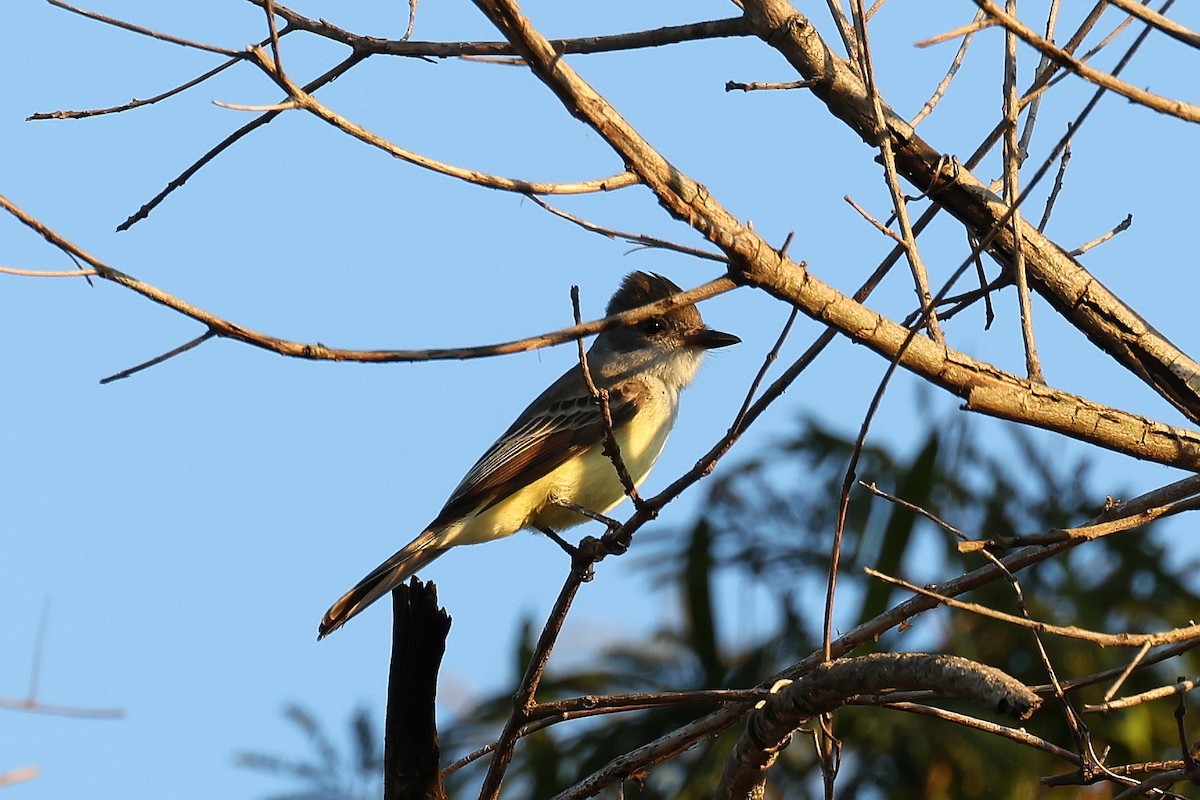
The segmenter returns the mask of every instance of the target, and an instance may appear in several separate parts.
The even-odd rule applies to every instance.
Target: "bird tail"
[[[435,545],[438,535],[432,531],[426,531],[380,565],[334,603],[325,614],[319,626],[318,641],[344,624],[371,604],[403,583],[412,575],[446,551],[448,547]]]

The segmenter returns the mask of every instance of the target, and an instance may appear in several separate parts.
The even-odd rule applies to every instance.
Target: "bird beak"
[[[731,334],[708,328],[702,328],[688,334],[685,338],[685,344],[706,350],[720,348],[740,343],[740,338]]]

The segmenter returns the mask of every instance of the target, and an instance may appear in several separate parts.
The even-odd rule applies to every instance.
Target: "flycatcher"
[[[605,430],[601,407],[590,391],[578,362],[536,398],[466,474],[437,517],[424,531],[335,602],[321,621],[318,638],[323,638],[453,546],[491,541],[525,529],[557,532],[587,520],[571,506],[604,515],[623,500],[626,493],[611,459],[602,453]],[[613,429],[623,462],[636,486],[642,483],[657,460],[677,416],[680,391],[691,383],[706,351],[740,342],[738,337],[706,327],[695,305],[680,307],[632,326],[599,333],[586,356],[595,387],[608,390]],[[606,315],[632,310],[682,291],[672,281],[655,274],[635,272],[627,276],[608,304]]]

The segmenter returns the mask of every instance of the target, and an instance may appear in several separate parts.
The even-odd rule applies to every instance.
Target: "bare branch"
[[[558,635],[577,592],[582,582],[582,577],[578,571],[572,568],[544,626],[513,702],[513,710],[498,741],[480,792],[480,800],[495,800],[498,796],[507,767],[511,761],[520,730],[529,720],[529,716],[534,707],[534,698]]]
[[[1145,5],[1134,0],[1108,0],[1108,2],[1165,34],[1193,48],[1200,48],[1200,35],[1181,25],[1162,14]]]
[[[725,251],[739,271],[738,281],[753,285],[798,306],[805,313],[848,334],[889,359],[899,356],[901,366],[966,399],[968,409],[1053,430],[1118,451],[1177,465],[1200,463],[1200,435],[1173,428],[1054,390],[1043,389],[922,337],[910,340],[908,330],[854,302],[792,261],[782,258],[750,228],[740,223],[709,192],[663,158],[597,93],[572,70],[508,0],[476,0],[520,49],[536,74],[552,88],[569,107],[597,130],[652,190],[666,209],[690,224]],[[774,26],[771,19],[758,19],[751,3],[746,4],[757,25],[767,25],[771,41],[791,44],[791,38],[776,34],[796,31],[798,13],[782,0],[760,0],[768,5],[781,3],[789,9],[787,19]],[[966,179],[962,171],[939,177],[939,201]],[[972,189],[971,213],[977,213],[984,198],[995,197],[985,190],[983,196]],[[1041,237],[1029,226],[1021,227],[1022,238]],[[837,58],[822,50],[821,69]],[[1091,277],[1081,294],[1097,290],[1095,279]],[[816,36],[804,36],[801,46],[813,47]],[[919,140],[914,131],[904,145],[907,150]],[[907,124],[888,113],[889,126]],[[1125,308],[1114,296],[1110,310]],[[1195,363],[1179,352],[1188,370]],[[1140,329],[1148,334],[1148,325],[1137,317]],[[1192,372],[1200,382],[1200,364]],[[1080,279],[1084,271],[1080,267],[1073,274]],[[1172,360],[1172,370],[1182,366]]]
[[[997,24],[994,20],[986,19],[983,12],[979,11],[971,22],[967,24],[935,36],[915,42],[914,46],[918,48],[927,48],[956,38],[963,37],[964,41],[958,53],[962,54],[965,50],[965,45],[975,33],[993,26]],[[956,56],[956,61],[960,60]]]
[[[39,768],[32,766],[9,770],[0,774],[0,787],[7,786],[26,781],[31,780],[39,776]]]
[[[843,199],[879,232],[896,242],[902,247],[904,247],[904,241],[901,236],[873,216],[862,207],[850,195],[844,195]]]
[[[1114,697],[1119,689],[1133,672],[1137,670],[1144,662],[1151,649],[1153,649],[1149,643],[1143,645],[1125,667],[1115,681],[1106,691],[1104,695],[1104,701],[1109,701]]]
[[[703,739],[717,734],[736,723],[747,710],[746,706],[735,705],[712,712],[610,762],[558,795],[552,800],[568,800],[595,796],[604,788],[640,770],[669,759]],[[1030,547],[1002,559],[1002,568],[990,564],[938,585],[938,593],[943,596],[957,596],[1057,556],[1079,544],[1081,540],[1073,540],[1040,547]],[[876,617],[860,624],[833,642],[832,651],[838,658],[865,644],[876,642],[883,633],[938,605],[939,601],[918,593]],[[1088,525],[1097,525],[1111,519],[1134,515],[1193,494],[1200,485],[1200,476],[1193,476],[1112,506],[1090,521]],[[770,687],[781,679],[793,679],[811,672],[822,660],[823,654],[819,651],[761,682],[760,687]],[[1164,648],[1158,660],[1171,657],[1199,645],[1200,640],[1192,640]],[[1074,683],[1064,682],[1064,688],[1083,685],[1117,674],[1120,670],[1110,670]]]
[[[615,190],[636,184],[638,180],[632,172],[625,171],[605,178],[573,183],[536,182],[493,175],[460,167],[423,156],[394,144],[362,126],[343,117],[322,104],[311,94],[295,84],[284,74],[276,70],[260,47],[252,50],[253,60],[286,91],[293,103],[345,133],[394,157],[420,167],[484,187],[526,194],[576,194]]]
[[[1006,125],[1004,133],[1004,170],[1003,177],[1004,199],[1011,209],[1010,223],[1014,239],[1019,239],[1022,225],[1022,217],[1018,204],[1020,196],[1019,173],[1024,156],[1018,141],[1018,123],[1019,109],[1017,87],[1017,37],[1009,31],[1005,38],[1005,50],[1003,92],[1003,105]],[[1032,383],[1046,383],[1040,364],[1033,328],[1032,313],[1025,261],[1024,248],[1016,248],[1011,266],[1017,293],[1027,374]],[[1006,0],[1010,13],[1016,10],[1016,0]]]
[[[203,334],[171,350],[156,357],[135,366],[101,379],[100,383],[105,384],[126,378],[143,370],[156,365],[192,349],[217,335],[211,328]]]
[[[508,42],[429,42],[385,39],[354,34],[324,20],[306,17],[275,1],[274,11],[292,27],[338,42],[366,54],[440,58],[471,56],[510,56],[519,54]],[[554,40],[553,45],[561,55],[603,53],[655,47],[705,39],[749,36],[750,31],[743,16],[613,35]],[[269,0],[248,0],[262,8]]]
[[[956,53],[946,74],[935,89],[932,95],[910,122],[911,126],[915,128],[923,119],[931,113],[944,95],[962,63],[973,38],[974,33],[980,28],[989,26],[993,24],[990,20],[986,20],[983,11],[977,11],[974,21],[964,29],[960,29],[955,35],[963,35],[963,39]],[[918,42],[917,47],[923,47],[932,44],[933,39],[926,42]]]
[[[1181,679],[1175,683],[1133,695],[1099,704],[1085,704],[1082,709],[1086,713],[1100,713],[1105,714],[1129,708],[1152,701],[1169,697],[1181,696],[1195,689],[1200,687],[1200,679]]]
[[[734,285],[728,278],[720,278],[696,288],[637,309],[595,321],[513,341],[473,347],[412,350],[355,350],[331,348],[319,343],[306,344],[282,339],[254,331],[214,315],[162,290],[115,269],[72,243],[0,195],[0,206],[39,234],[54,246],[92,266],[96,276],[120,285],[155,302],[203,324],[217,336],[232,339],[285,356],[313,360],[354,361],[376,363],[404,361],[463,360],[525,351],[560,344],[607,330],[630,325],[677,307],[693,304],[733,289]]]
[[[140,26],[95,12],[78,8],[60,0],[47,0],[51,5],[76,14],[116,27],[159,40],[189,48],[196,49],[233,57],[243,57],[239,51],[220,47],[178,37]]]
[[[1042,218],[1038,226],[1038,232],[1044,232],[1049,222],[1054,206],[1063,187],[1064,176],[1071,156],[1070,140],[1069,139],[1063,149],[1053,186],[1047,198]]]
[[[893,654],[881,653],[855,658],[843,659],[819,666],[807,675],[787,684],[748,717],[745,730],[727,759],[716,796],[726,798],[760,798],[767,773],[778,754],[790,741],[794,729],[818,714],[834,710],[858,694],[909,688],[931,688],[943,695],[971,700],[988,709],[1025,720],[1043,701],[1017,680],[992,667],[953,656],[911,653]]]
[[[667,707],[753,702],[767,699],[771,693],[764,689],[718,689],[689,691],[641,693],[610,695],[591,695],[541,703],[532,710],[530,717],[535,720],[582,711],[594,713],[611,713]]]
[[[744,92],[766,90],[786,90],[806,88],[810,88],[814,85],[812,81],[804,80],[800,81],[778,82],[758,82],[744,83],[733,81],[726,81],[725,88],[726,92],[740,90]]]
[[[238,129],[208,151],[175,178],[160,192],[117,226],[117,231],[127,230],[140,221],[147,218],[152,210],[174,191],[182,186],[203,167],[222,152],[253,131],[273,120],[282,112],[272,111],[266,113]],[[367,54],[356,52],[304,86],[304,91],[310,93],[336,79],[366,59]]]
[[[1002,737],[1022,745],[1034,748],[1066,762],[1078,765],[1082,763],[1082,759],[1074,753],[1034,735],[1023,729],[1016,729],[939,708],[908,702],[884,702],[881,707],[940,719]]]
[[[603,424],[603,454],[608,457],[626,494],[630,499],[636,509],[641,510],[643,501],[622,456],[620,446],[617,440],[612,417],[608,390],[598,388],[593,380],[583,341],[581,337],[577,342],[580,366],[587,387],[593,400],[600,406]],[[582,325],[579,286],[572,286],[570,294],[572,303],[575,325]]]
[[[145,99],[134,99],[121,105],[103,108],[84,110],[60,110],[52,112],[35,113],[26,118],[29,121],[57,119],[78,119],[122,112],[143,106],[155,104],[200,84],[246,59],[247,52],[238,52],[228,60],[201,75],[164,92]],[[279,32],[280,37],[290,32],[289,28]],[[267,44],[266,39],[258,44],[261,45]]]
[[[1126,218],[1109,231],[1093,240],[1069,252],[1069,255],[1073,257],[1081,255],[1099,245],[1104,243],[1118,234],[1128,229],[1132,225],[1133,218],[1133,214],[1128,214]]]
[[[554,215],[571,222],[590,232],[596,233],[611,239],[622,239],[630,243],[679,253],[721,263],[727,263],[727,258],[721,254],[695,248],[643,234],[635,234],[597,225],[553,206],[539,196],[531,194],[527,195],[529,199]]]
[[[1025,223],[1016,238],[1003,226],[1012,211],[980,180],[928,144],[896,113],[886,106],[887,132],[895,141],[898,167],[905,178],[943,205],[1004,260],[1010,263],[1018,247],[1024,252],[1031,285],[1063,316],[1126,368],[1146,382],[1193,421],[1200,421],[1200,365],[1151,327],[1143,316],[1131,309],[1057,246]],[[870,142],[879,136],[865,86],[850,66],[831,51],[808,20],[786,0],[747,0],[746,8],[759,36],[783,55],[804,78],[820,80],[813,92],[837,117]],[[1113,71],[1120,72],[1144,37],[1137,39]],[[990,147],[994,139],[990,136],[968,163]],[[673,212],[690,219],[697,212],[690,208]],[[1078,118],[1082,119],[1100,96],[1100,90]],[[744,250],[756,250],[756,243],[750,238]],[[742,242],[740,230],[732,238]],[[705,225],[714,226],[716,220],[705,220]]]
[[[1184,101],[1170,99],[1141,89],[1118,79],[1108,73],[1093,68],[1069,55],[988,0],[973,0],[976,4],[1000,24],[1064,68],[1087,80],[1148,108],[1191,122],[1200,122],[1200,107]]]
[[[86,277],[100,275],[96,270],[60,270],[44,271],[0,266],[0,273],[20,276],[44,278],[73,277]]]
[[[1160,633],[1146,634],[1126,633],[1106,634],[1071,626],[1059,626],[1015,616],[977,604],[957,600],[866,567],[863,572],[871,576],[913,592],[927,596],[948,606],[1036,631],[1086,641],[1106,647],[1112,646],[1135,647],[1148,643],[1155,646],[1200,638],[1200,625],[1191,625]]]

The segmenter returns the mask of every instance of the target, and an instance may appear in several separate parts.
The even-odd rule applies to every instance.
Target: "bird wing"
[[[605,431],[601,406],[590,394],[579,367],[565,374],[533,402],[471,468],[451,496],[431,528],[473,513],[483,511],[551,472],[573,457],[602,442]],[[636,414],[641,394],[636,385],[626,384],[609,389],[609,406],[614,428],[619,428]]]

